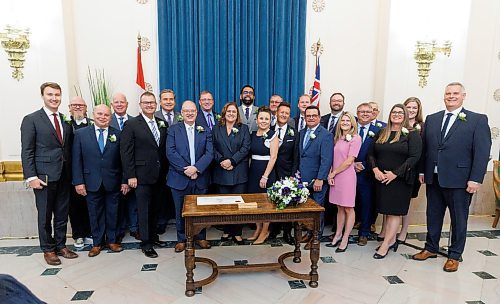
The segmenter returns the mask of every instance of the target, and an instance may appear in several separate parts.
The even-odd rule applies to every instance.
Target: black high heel
[[[339,247],[334,251],[337,253],[342,253],[346,251],[348,247],[348,243],[344,249],[342,249]]]
[[[405,240],[396,239],[396,242],[399,244],[404,244],[405,243],[408,236],[408,235],[407,233],[404,239]]]
[[[374,259],[383,259],[387,256],[388,252],[388,250],[385,255],[381,255],[377,253],[376,252],[373,256]]]
[[[389,246],[388,250],[393,249],[394,252],[397,252],[399,244],[397,241],[393,244],[394,245]]]
[[[225,242],[229,241],[230,237],[229,234],[227,237],[221,236],[220,240],[221,242]]]
[[[233,242],[239,245],[244,245],[244,241],[243,239],[239,240],[237,240],[235,236],[233,236],[231,237]]]
[[[336,243],[329,243],[324,246],[328,247],[336,247],[340,244],[341,240],[340,238]]]
[[[385,238],[383,237],[381,237],[377,236],[376,240],[379,242],[383,242]]]

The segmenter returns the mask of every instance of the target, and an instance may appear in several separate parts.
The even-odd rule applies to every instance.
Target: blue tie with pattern
[[[104,149],[104,137],[103,135],[104,129],[97,129],[99,130],[98,143],[100,150],[101,153],[103,153]]]

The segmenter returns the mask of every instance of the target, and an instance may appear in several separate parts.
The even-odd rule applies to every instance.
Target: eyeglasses
[[[404,116],[404,114],[406,113],[397,111],[395,112],[391,112],[392,115],[395,115]]]
[[[242,95],[252,95],[255,93],[252,91],[244,91],[243,90]]]
[[[87,106],[84,104],[71,104],[71,107],[74,108],[82,108]]]
[[[309,118],[316,118],[320,115],[314,114],[312,115],[307,115],[304,117]]]
[[[358,111],[358,113],[363,114],[370,114],[374,112],[370,111]]]
[[[181,112],[186,113],[196,113],[196,110],[181,110]]]
[[[214,99],[210,98],[204,98],[202,99],[199,100],[203,102],[209,101],[212,101]]]
[[[152,105],[156,104],[156,101],[150,101],[148,102],[140,102],[141,104],[148,105]]]

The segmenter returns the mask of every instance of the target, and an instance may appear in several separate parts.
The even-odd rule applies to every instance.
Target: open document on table
[[[239,204],[244,203],[242,196],[211,196],[207,197],[197,197],[197,205],[216,205],[235,204]]]

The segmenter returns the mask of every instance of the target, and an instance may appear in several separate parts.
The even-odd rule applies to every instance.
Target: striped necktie
[[[152,132],[156,142],[159,147],[160,136],[158,131],[156,127],[155,121],[154,120],[150,120],[149,123],[150,123]]]

